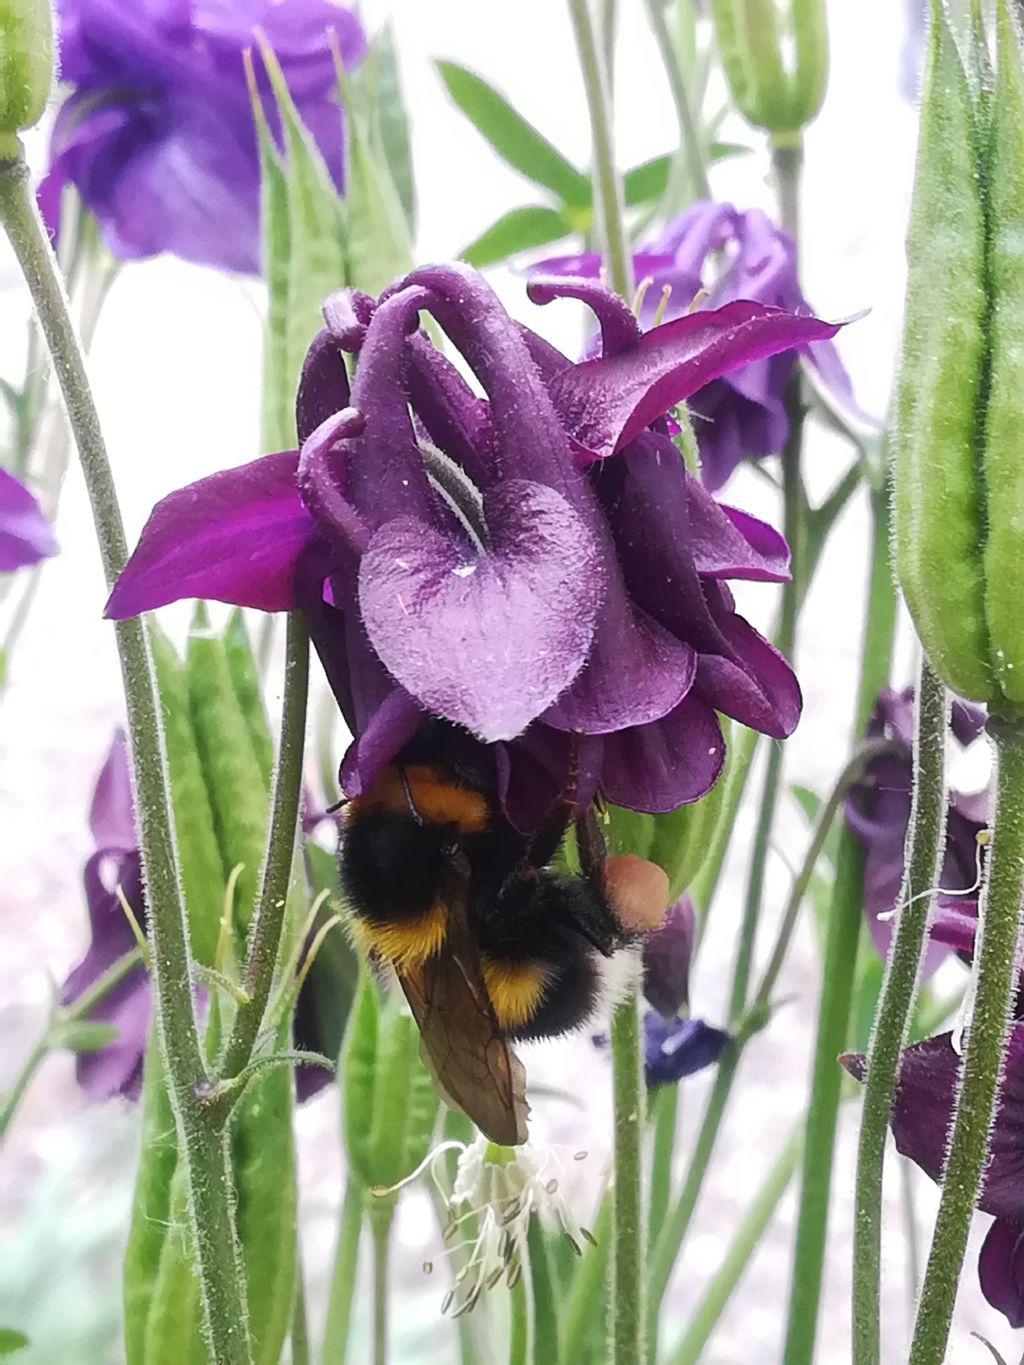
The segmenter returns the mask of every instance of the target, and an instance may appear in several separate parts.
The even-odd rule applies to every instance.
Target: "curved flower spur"
[[[535,828],[567,782],[572,735],[579,736],[579,800],[600,791],[611,801],[638,810],[665,811],[706,794],[721,770],[724,748],[716,710],[775,737],[789,735],[799,718],[800,692],[788,663],[735,612],[725,579],[784,580],[789,552],[776,531],[743,513],[717,505],[688,473],[664,429],[663,415],[707,383],[753,360],[836,334],[837,326],[745,300],[676,320],[642,334],[625,304],[593,281],[532,282],[535,301],[570,295],[590,304],[602,325],[603,355],[575,364],[511,318],[478,272],[457,264],[416,270],[375,301],[353,290],[333,297],[306,360],[296,407],[301,452],[281,452],[201,480],[159,502],[108,602],[106,615],[118,619],[192,595],[273,611],[301,607],[354,740],[342,764],[342,787],[350,797],[363,793],[430,716],[446,724],[493,778],[506,812],[521,829]],[[417,326],[421,310],[434,315],[477,376],[486,396],[478,397]],[[341,349],[359,354],[350,394]]]

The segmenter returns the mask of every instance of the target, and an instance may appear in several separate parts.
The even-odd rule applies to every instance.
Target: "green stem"
[[[373,1365],[388,1365],[388,1272],[391,1227],[393,1222],[393,1206],[379,1207],[385,1201],[377,1201],[371,1208],[370,1219],[373,1247]]]
[[[649,20],[666,73],[679,127],[681,148],[685,155],[685,160],[694,199],[710,199],[710,191],[703,149],[692,109],[670,33],[662,0],[646,0]]]
[[[924,949],[933,891],[940,881],[944,847],[946,802],[945,751],[950,695],[922,656],[916,690],[914,791],[902,882],[897,903],[897,917],[868,1053],[859,1144],[855,1205],[853,1281],[853,1359],[856,1365],[877,1365],[881,1357],[880,1297],[883,1170],[887,1132],[901,1051],[907,1039],[917,978]]]
[[[529,1344],[529,1326],[526,1287],[524,1279],[521,1275],[510,1291],[510,1314],[509,1365],[527,1365]]]
[[[344,1365],[349,1339],[352,1306],[354,1301],[364,1206],[361,1186],[349,1175],[339,1218],[338,1238],[334,1258],[321,1358],[325,1365]]]
[[[845,824],[840,835],[826,946],[804,1154],[785,1355],[786,1365],[809,1365],[813,1355],[823,1269],[836,1119],[840,1097],[841,1071],[835,1060],[846,1044],[857,946],[861,927],[864,856],[863,845]],[[888,561],[888,507],[884,490],[871,494],[872,528],[871,566],[860,678],[854,718],[854,734],[862,734],[879,691],[888,683],[896,616],[896,600]]]
[[[644,1365],[644,1338],[645,1240],[641,1158],[644,1097],[638,1005],[635,994],[626,1001],[616,1007],[612,1016],[611,1038],[615,1128],[614,1157],[612,1267],[612,1316],[610,1365]]]
[[[219,1365],[248,1365],[251,1360],[246,1303],[231,1210],[232,1182],[222,1130],[208,1122],[195,1093],[207,1076],[194,1013],[185,912],[178,871],[158,694],[149,643],[142,620],[132,619],[115,624],[129,729],[141,857],[147,890],[158,1040],[169,1081],[170,1099],[183,1140],[189,1184],[188,1204],[196,1248],[204,1325],[211,1350]],[[80,347],[48,238],[30,189],[27,166],[19,159],[0,161],[0,216],[28,285],[51,356],[79,454],[93,515],[106,584],[111,587],[127,560],[127,544],[114,482]]]
[[[301,795],[309,666],[308,631],[302,614],[293,611],[288,617],[286,639],[281,734],[274,782],[268,840],[259,900],[251,927],[243,987],[250,1000],[238,1008],[220,1074],[227,1079],[238,1075],[248,1063],[269,1001],[280,947],[293,861]]]
[[[607,1190],[602,1197],[592,1233],[596,1244],[586,1247],[573,1279],[567,1302],[561,1316],[562,1327],[561,1336],[562,1354],[565,1359],[571,1359],[573,1353],[590,1342],[594,1334],[595,1304],[601,1302],[605,1291],[610,1241],[612,1233],[612,1198]]]
[[[527,1237],[530,1283],[533,1311],[533,1321],[531,1358],[534,1365],[558,1365],[560,1358],[556,1286],[553,1279],[549,1249],[539,1220],[535,1216],[530,1219]]]
[[[607,74],[604,70],[586,0],[568,0],[591,123],[594,163],[595,201],[599,210],[605,262],[611,287],[627,301],[631,298],[633,287],[633,270],[624,223],[624,209],[621,180],[616,168],[611,123],[611,110]]]
[[[993,717],[987,725],[996,749],[995,804],[988,879],[981,898],[974,964],[974,999],[964,1047],[960,1086],[943,1178],[941,1198],[919,1304],[910,1355],[910,1365],[940,1365],[944,1358],[970,1223],[981,1189],[1010,1020],[1018,983],[1016,957],[1020,934],[1020,910],[1024,888],[1024,728],[1019,721]]]
[[[654,1140],[652,1157],[648,1223],[648,1243],[651,1248],[655,1245],[669,1208],[672,1182],[672,1165],[677,1131],[679,1102],[679,1087],[675,1084],[663,1084],[649,1092],[649,1105],[653,1112]]]
[[[795,1172],[799,1161],[803,1137],[802,1128],[798,1128],[789,1138],[750,1206],[746,1216],[731,1243],[719,1268],[709,1283],[694,1313],[683,1339],[669,1359],[671,1365],[695,1365],[771,1220]]]
[[[297,1256],[295,1293],[290,1338],[291,1365],[311,1365],[311,1358],[305,1292],[304,1275],[300,1256]]]
[[[19,1106],[24,1094],[39,1068],[51,1051],[49,1035],[45,1034],[35,1045],[30,1052],[6,1094],[0,1114],[0,1138],[6,1135],[7,1130]]]

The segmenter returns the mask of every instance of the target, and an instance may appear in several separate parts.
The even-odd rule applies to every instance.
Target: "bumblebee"
[[[526,1112],[522,1069],[508,1043],[555,1036],[583,1026],[615,984],[615,968],[639,938],[619,923],[598,876],[578,876],[550,866],[571,820],[571,804],[563,801],[533,837],[522,836],[502,815],[495,800],[470,779],[439,762],[398,762],[384,770],[368,792],[345,805],[339,863],[340,879],[355,940],[375,963],[393,969],[417,1019],[426,1058],[444,1095],[469,1114],[490,1138],[509,1146],[526,1140]]]

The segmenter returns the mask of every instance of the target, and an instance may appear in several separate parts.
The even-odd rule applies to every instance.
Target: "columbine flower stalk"
[[[940,682],[989,707],[988,729],[997,749],[993,835],[986,886],[982,889],[970,1016],[965,1022],[964,1059],[940,1206],[917,1314],[909,1360],[918,1365],[944,1356],[971,1216],[980,1194],[1016,977],[1020,907],[1024,881],[1024,730],[1021,710],[1024,670],[1016,586],[1021,550],[1019,526],[1020,306],[1024,282],[1017,245],[1023,225],[1018,197],[1011,191],[1024,166],[1024,86],[1016,22],[1006,2],[996,5],[996,73],[991,88],[979,92],[973,76],[988,64],[980,5],[973,9],[968,38],[972,71],[965,70],[944,6],[933,3],[908,249],[909,267],[903,358],[896,401],[894,550],[897,573],[931,666]],[[858,1286],[856,1336],[860,1361],[878,1359],[877,1224],[885,1108],[881,1102],[866,1109],[860,1202],[867,1273]],[[869,1089],[882,1100],[892,1089],[912,995],[912,979],[901,991],[900,1007],[880,1021],[868,1073]],[[908,917],[915,939],[901,956],[914,976],[928,920],[919,908]],[[921,880],[929,886],[937,860],[925,846]],[[936,290],[935,262],[942,256],[942,285]],[[935,837],[924,822],[922,838]]]

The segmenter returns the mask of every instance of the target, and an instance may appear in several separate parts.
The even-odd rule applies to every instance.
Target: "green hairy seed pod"
[[[992,118],[989,148],[988,185],[991,382],[986,410],[982,468],[987,512],[987,536],[984,552],[984,604],[994,670],[1002,693],[1014,705],[1024,704],[1024,612],[1021,601],[1021,585],[1024,580],[1024,282],[1024,92],[1017,37],[1005,3],[999,10],[997,73],[991,104]]]
[[[819,113],[827,82],[829,58],[825,0],[711,0],[718,51],[730,85],[734,102],[749,122],[766,130],[781,141],[794,137]],[[792,52],[792,69],[783,56]]]
[[[978,416],[982,398],[988,304],[985,287],[985,225],[977,154],[976,107],[944,12],[937,0],[932,6],[931,32],[922,100],[919,146],[907,247],[909,264],[901,368],[896,392],[893,446],[894,559],[897,576],[919,634],[935,670],[951,688],[969,699],[989,701],[994,691],[985,613],[983,568],[984,502],[978,471]]]
[[[0,0],[0,158],[17,156],[16,133],[36,125],[44,110],[52,87],[54,62],[52,16],[49,0]]]

